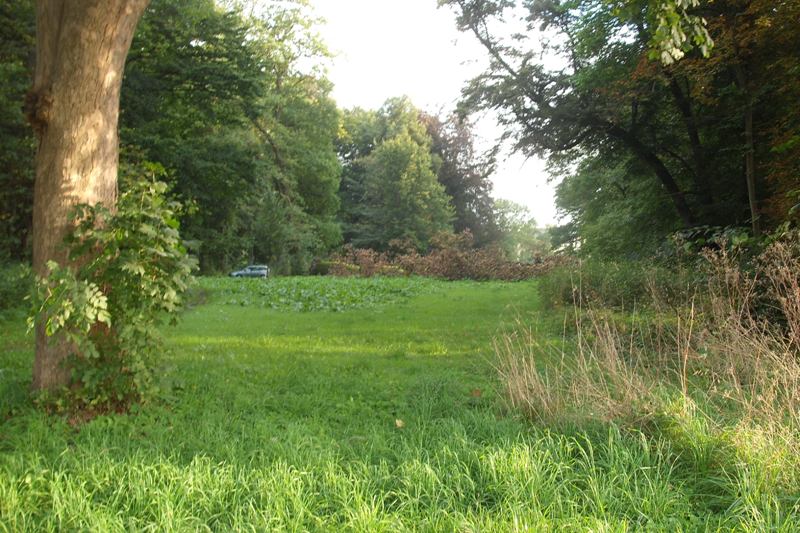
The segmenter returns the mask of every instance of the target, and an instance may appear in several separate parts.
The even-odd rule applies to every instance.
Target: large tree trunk
[[[37,275],[46,276],[48,260],[64,264],[68,260],[61,244],[69,226],[69,214],[74,205],[81,203],[114,205],[116,201],[118,162],[118,122],[120,91],[125,61],[136,26],[149,0],[37,0],[37,52],[33,87],[28,97],[27,108],[29,119],[39,139],[34,187],[33,266]],[[69,383],[69,370],[63,363],[71,348],[58,338],[47,339],[41,323],[36,330],[36,351],[33,373],[33,389],[38,390],[52,389]]]

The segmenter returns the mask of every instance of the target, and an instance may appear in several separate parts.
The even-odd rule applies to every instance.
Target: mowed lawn
[[[727,508],[704,497],[704,487],[667,446],[610,428],[589,436],[560,434],[530,425],[505,409],[492,365],[492,336],[538,314],[536,283],[486,283],[305,278],[262,282],[284,288],[259,293],[260,281],[202,280],[203,302],[186,312],[179,327],[165,330],[164,363],[157,376],[164,389],[161,398],[126,415],[100,417],[79,427],[32,409],[27,395],[33,343],[24,333],[24,319],[0,322],[0,531],[406,531],[537,531],[726,530],[740,522]]]

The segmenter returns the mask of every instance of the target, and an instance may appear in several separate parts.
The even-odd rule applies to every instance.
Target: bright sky
[[[486,54],[477,41],[469,35],[458,32],[455,25],[455,15],[446,8],[437,9],[437,0],[311,0],[316,13],[327,21],[318,31],[336,56],[328,75],[335,86],[333,96],[342,108],[358,107],[376,110],[389,97],[408,95],[416,106],[433,113],[452,111],[466,81],[483,71]],[[527,206],[540,226],[555,224],[556,218],[552,186],[548,184],[543,162],[538,160],[525,160],[521,155],[512,155],[500,163],[494,178],[494,197],[508,199]],[[486,117],[476,123],[476,133],[488,143],[494,141],[501,133],[493,119]]]

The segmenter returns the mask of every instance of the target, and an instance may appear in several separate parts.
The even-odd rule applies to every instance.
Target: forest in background
[[[401,239],[423,252],[436,233],[471,231],[477,246],[503,246],[513,259],[526,259],[547,246],[542,233],[523,206],[491,199],[492,154],[477,153],[469,123],[456,115],[437,117],[421,111],[405,97],[392,98],[379,110],[339,110],[330,95],[332,87],[323,67],[332,57],[315,33],[315,22],[304,2],[266,4],[267,9],[251,17],[233,3],[222,5],[211,0],[153,1],[138,28],[128,57],[121,99],[121,188],[125,189],[125,176],[149,175],[169,183],[171,195],[183,202],[182,233],[199,257],[201,273],[223,272],[249,262],[269,263],[277,274],[303,274],[343,243],[385,251],[390,240]],[[0,139],[4,161],[0,171],[0,259],[19,261],[29,258],[32,217],[34,136],[25,119],[23,104],[30,82],[35,32],[32,6],[28,2],[4,1],[0,6],[3,29],[0,105],[4,119]]]
[[[651,44],[660,20],[653,2],[606,2],[602,0],[576,0],[557,2],[531,2],[522,10],[528,32],[505,38],[493,28],[511,11],[510,2],[446,1],[459,9],[459,26],[479,39],[493,60],[489,71],[472,81],[464,92],[464,109],[491,109],[499,112],[508,136],[524,154],[546,156],[552,174],[561,177],[556,203],[570,221],[556,231],[555,244],[570,246],[588,256],[623,259],[644,258],[664,249],[665,237],[678,231],[699,239],[737,227],[754,237],[773,230],[795,216],[800,172],[800,123],[796,103],[800,94],[800,36],[795,28],[800,6],[796,1],[733,0],[692,3],[694,16],[701,17],[715,46],[708,56],[687,44],[680,60],[660,61]],[[563,68],[551,68],[555,57]]]
[[[324,66],[332,57],[315,32],[316,22],[306,2],[266,3],[256,16],[236,2],[155,0],[140,23],[127,61],[120,116],[123,175],[150,174],[168,182],[173,196],[185,203],[181,234],[196,247],[202,273],[221,272],[248,262],[267,262],[279,273],[307,273],[313,264],[344,244],[385,252],[391,241],[402,240],[424,253],[437,233],[471,231],[476,248],[500,244],[510,259],[528,260],[552,247],[603,259],[637,259],[668,252],[675,232],[696,240],[726,233],[755,236],[774,230],[796,216],[800,173],[799,60],[800,38],[792,26],[800,13],[798,2],[728,0],[701,5],[715,48],[708,59],[695,50],[670,65],[652,59],[649,2],[625,2],[613,10],[602,0],[534,3],[524,14],[529,33],[509,36],[493,30],[504,3],[452,0],[461,29],[476,35],[492,59],[490,70],[467,85],[459,112],[445,116],[430,116],[404,97],[391,98],[379,110],[337,109]],[[0,5],[3,46],[0,55],[0,260],[25,261],[30,255],[34,138],[22,106],[30,83],[35,31],[32,5],[27,2],[4,0]],[[490,197],[495,154],[477,151],[468,115],[487,109],[498,114],[509,141],[525,154],[545,157],[558,180],[557,204],[567,223],[544,234],[522,207]],[[552,69],[552,58],[560,58],[563,68]]]

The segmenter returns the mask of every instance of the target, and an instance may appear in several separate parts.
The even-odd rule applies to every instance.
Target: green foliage
[[[529,210],[524,206],[511,201],[499,199],[494,202],[495,215],[499,233],[502,237],[500,243],[508,259],[514,261],[530,262],[536,258],[540,258],[550,251],[550,239],[546,231],[538,227],[535,220]]]
[[[665,237],[680,228],[680,221],[671,206],[663,201],[663,192],[658,189],[655,179],[643,180],[641,174],[646,172],[635,162],[627,159],[620,164],[610,159],[585,159],[558,185],[556,202],[561,211],[571,218],[570,224],[577,234],[573,237],[580,241],[580,255],[587,257],[611,260],[641,260],[652,256],[665,242]]]
[[[150,397],[153,393],[152,370],[160,354],[161,342],[156,328],[168,317],[173,324],[183,304],[182,294],[187,288],[195,262],[188,256],[179,236],[177,216],[181,205],[164,197],[168,186],[161,182],[142,179],[127,186],[113,212],[103,205],[77,207],[74,215],[76,226],[65,242],[73,266],[61,266],[54,262],[48,263],[48,276],[38,281],[30,328],[36,323],[50,336],[69,346],[72,352],[68,362],[73,382],[56,404],[73,409],[125,409],[130,403]]]
[[[364,201],[366,205],[367,217],[363,225],[363,236],[353,242],[377,248],[385,248],[392,239],[410,239],[419,249],[425,249],[435,234],[451,228],[452,210],[443,188],[438,182],[432,170],[432,162],[427,146],[418,144],[409,133],[403,132],[383,142],[364,161],[366,171]]]
[[[342,200],[341,216],[343,220],[346,241],[354,246],[384,250],[388,248],[390,241],[398,239],[407,240],[420,250],[426,249],[432,237],[443,230],[452,230],[453,210],[444,187],[437,179],[431,152],[431,140],[417,110],[406,97],[387,101],[380,111],[373,112],[356,109],[345,113],[344,129],[339,141],[339,153],[344,162],[343,177],[340,193]]]
[[[307,10],[299,3],[270,3],[257,11],[241,8],[227,12],[210,0],[156,0],[151,3],[137,30],[126,67],[121,102],[121,141],[141,152],[147,160],[159,162],[171,173],[175,195],[197,208],[182,219],[184,237],[198,242],[201,271],[223,272],[247,262],[269,263],[279,273],[306,273],[314,256],[324,255],[342,239],[335,219],[340,167],[333,144],[339,125],[339,113],[329,95],[331,87],[318,65],[329,56],[315,34]]]
[[[539,287],[543,303],[549,307],[569,306],[576,304],[588,303],[595,306],[629,310],[647,307],[656,295],[661,304],[676,305],[685,302],[686,298],[703,279],[703,274],[693,269],[676,266],[667,267],[646,261],[631,261],[619,262],[592,260],[586,260],[555,268],[541,278]]]
[[[691,50],[697,48],[704,57],[708,58],[714,43],[706,27],[707,23],[705,19],[691,12],[701,5],[701,0],[676,0],[664,1],[653,2],[658,7],[654,10],[657,23],[655,32],[652,38],[652,49],[650,53],[650,58],[659,59],[664,65],[669,65],[681,59]]]
[[[176,196],[196,209],[182,218],[184,236],[198,243],[202,270],[221,271],[251,260],[273,264],[277,272],[306,272],[314,257],[325,255],[342,240],[336,219],[340,168],[333,143],[339,127],[339,113],[329,95],[331,88],[320,65],[330,56],[314,31],[315,20],[304,2],[267,2],[255,9],[249,3],[206,0],[153,0],[141,20],[128,57],[121,96],[120,127],[124,168],[141,158],[164,165]],[[0,180],[0,261],[30,259],[35,139],[23,113],[24,96],[30,85],[35,36],[35,16],[32,2],[0,1]]]
[[[226,304],[272,309],[282,311],[298,311],[302,312],[319,311],[340,312],[352,309],[371,308],[401,303],[414,296],[431,292],[434,286],[431,281],[424,278],[359,278],[354,280],[334,277],[294,277],[290,278],[270,278],[265,280],[220,278],[201,278],[200,287],[210,293],[213,301]]]
[[[456,6],[459,26],[479,38],[489,57],[489,68],[464,88],[463,113],[490,111],[498,115],[508,137],[523,154],[548,158],[551,173],[561,177],[556,200],[570,220],[559,236],[559,244],[569,244],[585,256],[610,259],[642,259],[653,255],[672,232],[697,226],[747,227],[755,216],[768,231],[789,219],[798,176],[797,155],[791,141],[798,133],[798,59],[787,50],[797,50],[800,34],[791,23],[800,13],[797,2],[730,2],[622,0],[577,0],[566,2],[521,2],[510,0],[454,0],[441,2]],[[755,194],[747,193],[744,160],[751,151],[755,162]],[[754,145],[748,149],[744,127],[747,110],[754,112]],[[525,21],[527,32],[501,26],[519,15]],[[649,59],[654,41],[663,62]],[[714,40],[714,54],[703,57]]]
[[[0,377],[0,526],[15,531],[66,530],[128,531],[132,530],[429,531],[795,531],[799,525],[795,493],[774,487],[773,470],[795,463],[793,456],[776,457],[771,466],[757,461],[759,434],[741,438],[741,453],[729,454],[697,414],[676,406],[670,420],[647,432],[612,426],[590,431],[552,430],[508,415],[490,359],[492,335],[515,330],[515,317],[539,314],[535,284],[437,282],[435,293],[418,295],[401,305],[356,309],[340,313],[307,313],[214,303],[193,309],[166,337],[164,381],[173,385],[164,402],[143,405],[134,415],[102,416],[81,425],[79,432],[61,417],[48,417],[30,407],[27,398],[32,350],[20,324],[0,323],[0,348],[4,355]],[[542,331],[549,343],[562,344],[561,320],[553,331]]]
[[[33,278],[30,267],[25,264],[13,264],[9,265],[0,265],[0,318],[3,312],[11,310],[24,308],[26,305],[25,298],[30,295],[33,284]]]
[[[715,44],[708,31],[706,19],[696,13],[709,4],[704,0],[651,0],[643,2],[639,0],[605,0],[617,15],[629,17],[633,13],[644,11],[650,28],[649,58],[660,62],[665,65],[671,65],[685,57],[685,55],[693,50],[698,50],[703,57],[708,58]]]
[[[9,260],[20,261],[30,258],[29,241],[31,236],[33,189],[33,159],[36,145],[32,130],[27,123],[23,110],[25,95],[31,84],[31,69],[30,58],[34,53],[34,26],[35,20],[33,3],[14,0],[1,0],[0,5],[0,264]]]
[[[438,181],[443,185],[454,209],[455,217],[453,223],[455,233],[469,231],[473,236],[475,246],[481,247],[496,243],[501,237],[491,196],[492,186],[491,178],[495,170],[495,149],[483,154],[478,153],[471,125],[466,119],[455,114],[443,118],[422,113],[422,120],[431,139],[431,151]]]
[[[737,227],[725,227],[700,226],[674,233],[670,238],[672,244],[676,251],[676,258],[685,261],[698,260],[705,249],[724,249],[730,252],[742,254],[750,256],[762,250],[768,239],[778,238],[782,232],[777,232],[774,237],[761,238],[753,237],[745,228]]]

